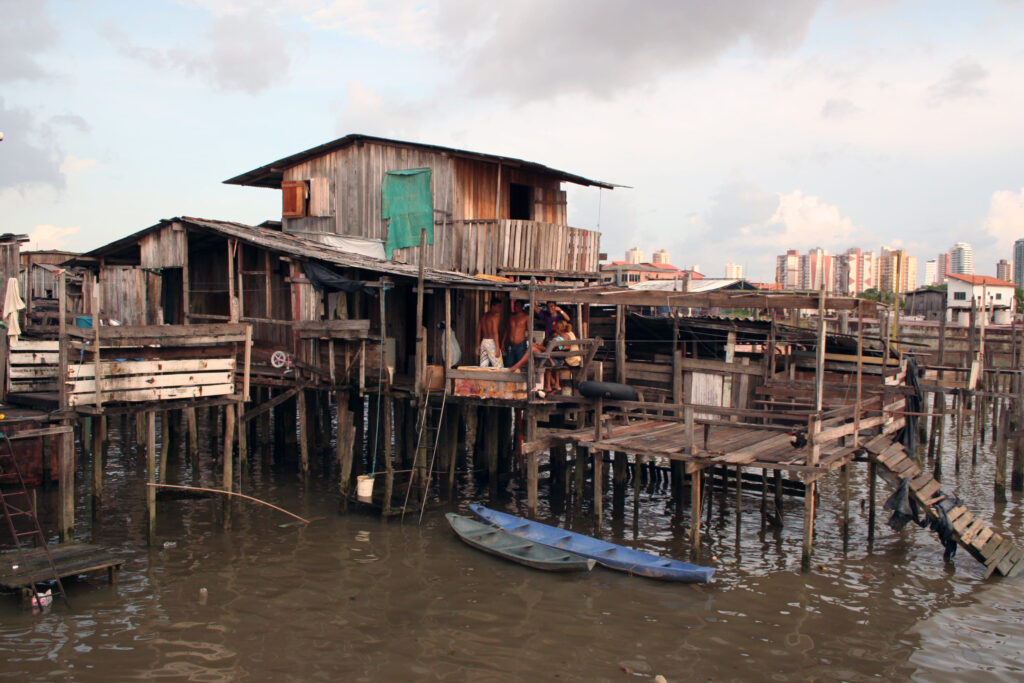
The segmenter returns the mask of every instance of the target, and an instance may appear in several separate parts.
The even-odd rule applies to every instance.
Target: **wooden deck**
[[[111,584],[116,585],[117,574],[124,560],[99,546],[88,544],[70,543],[68,544],[53,544],[49,546],[54,565],[61,579],[72,576],[106,570]],[[33,554],[25,565],[21,564],[19,553],[15,550],[0,553],[0,587],[10,590],[24,589],[32,584],[48,581],[54,578],[44,554]]]

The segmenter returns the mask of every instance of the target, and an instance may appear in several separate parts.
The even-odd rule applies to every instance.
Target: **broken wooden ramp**
[[[985,579],[997,572],[1004,576],[1015,576],[1024,570],[1024,551],[1016,547],[1012,541],[995,531],[983,520],[974,516],[965,505],[959,505],[948,512],[947,516],[953,528],[953,537],[960,547],[986,566]],[[888,436],[883,435],[875,438],[864,446],[870,458],[878,466],[877,473],[893,487],[898,487],[903,479],[909,479],[909,493],[931,521],[939,516],[934,506],[946,497],[941,489],[941,483],[921,468],[900,443],[892,441]]]

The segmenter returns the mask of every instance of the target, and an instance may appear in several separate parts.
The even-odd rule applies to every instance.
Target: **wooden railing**
[[[598,270],[601,233],[567,226],[528,220],[478,220],[455,221],[452,227],[451,268],[462,273],[498,275],[500,269],[578,271],[593,272]]]

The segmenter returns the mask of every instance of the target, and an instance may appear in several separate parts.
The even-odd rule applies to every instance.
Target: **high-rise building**
[[[893,249],[883,246],[881,250],[879,273],[879,282],[878,289],[883,292],[900,293],[913,290],[917,283],[917,257],[908,255],[904,249]]]
[[[743,269],[742,265],[730,262],[725,263],[725,273],[724,277],[727,279],[743,279]]]
[[[907,255],[905,261],[905,266],[902,273],[902,292],[912,291],[917,288],[918,276],[918,260],[916,256]]]
[[[957,242],[950,251],[950,273],[972,275],[974,275],[973,250],[970,244],[963,242]]]
[[[635,247],[626,252],[626,260],[628,264],[634,265],[639,264],[643,262],[643,252],[639,248]]]
[[[1013,255],[1013,282],[1017,287],[1024,288],[1024,238],[1020,238],[1015,241]]]
[[[828,254],[827,250],[817,247],[812,249],[805,255],[800,257],[800,289],[817,291],[823,289],[827,291],[832,291],[835,284],[835,257]]]
[[[950,256],[949,252],[945,252],[938,254],[937,261],[936,280],[935,284],[940,285],[945,283],[950,272]]]
[[[996,265],[996,278],[1005,281],[1011,281],[1011,264],[1005,259],[1000,259]]]
[[[937,281],[937,259],[930,259],[925,262],[924,285],[935,285],[939,284]]]
[[[652,259],[652,263],[657,264],[670,264],[670,255],[666,250],[662,249],[654,253]]]
[[[874,252],[865,252],[858,248],[850,248],[840,256],[836,257],[836,280],[835,291],[847,296],[855,296],[866,290],[876,288],[875,273],[876,258]]]
[[[788,250],[786,254],[777,256],[776,283],[783,289],[797,289],[800,285],[800,254],[798,250]]]

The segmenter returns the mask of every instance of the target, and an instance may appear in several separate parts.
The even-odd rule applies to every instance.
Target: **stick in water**
[[[308,520],[279,507],[262,500],[244,494],[217,489],[188,486],[148,483],[145,485],[153,487],[207,492],[239,497],[247,500],[267,506],[292,517],[308,525],[313,520]]]

